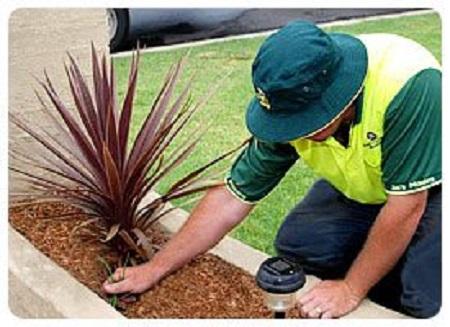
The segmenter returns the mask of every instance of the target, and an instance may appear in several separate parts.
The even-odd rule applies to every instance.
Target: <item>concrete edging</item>
[[[121,314],[88,288],[82,284],[66,271],[34,247],[27,239],[8,225],[8,233],[9,237],[8,244],[9,251],[8,266],[9,279],[8,296],[9,307],[12,313],[18,317],[25,318],[125,318]]]
[[[27,240],[10,226],[8,230],[9,236],[9,306],[12,313],[21,318],[126,318],[118,312],[84,285],[79,282],[65,270],[39,251]],[[260,264],[268,255],[227,236],[209,252],[236,266],[242,268],[254,276]],[[363,304],[355,311],[344,318],[402,318],[406,316],[380,306],[366,299]],[[181,209],[176,209],[159,221],[160,226],[168,232],[173,234],[178,231],[188,217],[188,213]],[[298,293],[301,294],[310,288],[320,280],[312,276],[307,276],[306,286]],[[147,203],[158,195],[151,193],[144,199],[143,204]]]

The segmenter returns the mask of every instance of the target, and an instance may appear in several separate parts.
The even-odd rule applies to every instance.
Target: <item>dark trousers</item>
[[[378,205],[365,205],[348,199],[324,180],[317,181],[307,195],[288,215],[279,230],[275,242],[275,247],[279,255],[286,256],[301,263],[306,273],[315,275],[323,279],[342,279],[364,244],[370,229],[382,206]],[[379,304],[415,317],[430,317],[438,313],[441,305],[441,186],[430,188],[426,210],[406,251],[394,268],[370,291],[368,297]]]

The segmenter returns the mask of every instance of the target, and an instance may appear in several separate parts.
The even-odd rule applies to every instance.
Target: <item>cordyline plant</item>
[[[192,78],[176,98],[173,93],[184,63],[184,58],[171,67],[159,92],[149,110],[133,143],[129,149],[129,136],[138,72],[139,53],[132,57],[127,89],[121,108],[118,107],[113,64],[108,65],[105,54],[100,59],[92,45],[92,93],[75,60],[69,53],[69,64],[65,67],[76,110],[72,111],[60,98],[47,74],[44,81],[37,80],[52,104],[51,110],[40,95],[36,93],[45,113],[58,133],[54,136],[34,122],[30,124],[17,115],[10,115],[11,121],[19,128],[31,136],[38,146],[22,148],[10,148],[10,155],[23,166],[10,166],[10,170],[28,184],[27,188],[19,195],[35,202],[50,201],[63,202],[82,209],[85,214],[91,217],[88,222],[98,222],[103,226],[102,237],[104,242],[112,242],[123,253],[132,250],[143,259],[152,257],[153,247],[147,235],[150,226],[170,210],[165,208],[165,204],[169,201],[211,188],[221,183],[211,177],[210,167],[235,151],[239,148],[230,151],[191,172],[173,184],[168,191],[144,206],[141,201],[163,177],[180,165],[193,151],[202,133],[190,137],[170,153],[170,158],[166,158],[168,147],[194,114],[206,101],[213,92],[208,93],[200,102],[193,103],[189,95]]]

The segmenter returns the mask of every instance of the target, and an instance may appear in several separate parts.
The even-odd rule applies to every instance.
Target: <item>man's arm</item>
[[[206,251],[212,247],[235,226],[246,217],[253,207],[255,202],[260,200],[272,190],[298,158],[294,149],[288,144],[273,144],[257,142],[253,137],[247,146],[236,159],[226,180],[226,186],[214,188],[208,192],[196,207],[185,224],[180,230],[151,261],[140,266],[124,269],[118,268],[114,275],[114,280],[123,280],[112,284],[105,281],[103,286],[105,291],[109,293],[133,292],[138,293],[145,291],[165,276],[187,263],[197,255]]]
[[[367,239],[362,249],[349,270],[343,281],[324,281],[320,283],[300,299],[302,314],[309,317],[317,317],[321,316],[325,318],[339,317],[348,313],[356,308],[370,289],[374,285],[392,269],[404,252],[411,240],[415,232],[426,207],[428,191],[423,191],[408,195],[390,195],[386,203],[378,215],[370,231]]]
[[[426,207],[428,191],[424,191],[408,195],[390,195],[387,202],[383,207],[369,233],[368,238],[363,248],[348,272],[345,280],[352,289],[361,296],[365,296],[371,288],[385,275],[392,269],[406,249],[412,238],[415,232]]]
[[[149,262],[139,266],[125,269],[120,268],[115,271],[114,280],[124,279],[116,283],[105,282],[103,286],[105,291],[109,293],[120,293],[127,292],[140,293],[151,287],[164,277],[190,261],[196,256],[207,251],[222,239],[228,232],[248,215],[254,205],[243,202],[235,197],[224,185],[210,190],[206,194],[195,208],[186,222],[160,252]]]

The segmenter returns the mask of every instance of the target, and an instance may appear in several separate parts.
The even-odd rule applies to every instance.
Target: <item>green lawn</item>
[[[253,94],[250,72],[252,60],[264,39],[259,37],[254,39],[238,40],[196,47],[191,49],[187,66],[181,84],[196,71],[196,77],[193,92],[194,97],[198,98],[230,72],[232,73],[222,84],[211,100],[193,120],[185,134],[209,121],[214,121],[213,127],[209,129],[196,151],[185,164],[158,186],[158,191],[163,191],[170,183],[192,169],[236,145],[249,136],[244,123],[244,115],[247,104]],[[270,254],[274,253],[272,243],[278,228],[287,212],[304,196],[316,176],[299,161],[290,171],[278,187],[260,203],[246,220],[232,232],[232,236],[254,247]],[[429,14],[419,16],[380,20],[339,27],[328,28],[327,30],[354,34],[379,32],[399,34],[414,39],[430,49],[437,58],[441,59],[441,24],[438,14]],[[141,58],[139,78],[132,133],[134,135],[159,87],[165,73],[170,65],[187,52],[187,48],[170,51],[144,54]],[[115,58],[114,62],[117,72],[120,97],[123,96],[128,74],[129,58]],[[222,163],[222,169],[232,164],[232,159]]]

